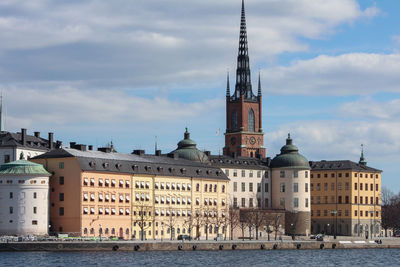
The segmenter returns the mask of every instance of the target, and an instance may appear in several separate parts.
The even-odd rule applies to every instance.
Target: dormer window
[[[108,168],[109,167],[109,163],[105,163],[107,162],[103,163],[103,168]]]

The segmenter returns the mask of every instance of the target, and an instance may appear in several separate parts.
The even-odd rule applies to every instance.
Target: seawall
[[[159,242],[143,242],[121,241],[85,242],[69,241],[62,241],[58,242],[20,242],[0,243],[0,251],[51,251],[56,252],[79,251],[168,251],[172,251],[183,250],[181,251],[204,250],[212,251],[219,250],[259,250],[263,249],[268,250],[281,250],[312,249],[316,250],[323,249],[353,249],[400,248],[400,242],[384,242],[381,244],[365,242],[366,243],[357,243],[351,242],[347,243],[332,241],[325,242],[317,241],[270,242],[246,241],[231,241],[211,242],[202,241],[198,242],[194,241],[186,242],[169,241]]]

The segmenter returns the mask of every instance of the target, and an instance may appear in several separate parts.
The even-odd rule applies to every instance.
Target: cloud
[[[367,99],[361,100],[353,102],[344,103],[339,109],[339,110],[343,116],[348,116],[352,118],[365,119],[385,120],[392,121],[398,120],[400,116],[400,99],[394,99],[390,101],[384,102],[379,102],[369,98]]]
[[[36,1],[1,1],[2,9],[0,20],[0,80],[6,84],[13,84],[17,82],[63,82],[68,85],[78,82],[87,88],[94,88],[114,86],[132,89],[155,86],[169,87],[178,85],[184,88],[187,84],[214,83],[224,75],[227,67],[234,69],[239,27],[240,2],[228,0],[214,1],[209,0],[184,2],[176,0],[162,1],[143,1],[129,2],[121,0],[111,1],[67,1],[55,2],[40,0]],[[246,2],[248,28],[251,62],[256,65],[270,60],[281,53],[304,51],[309,50],[304,38],[318,39],[325,38],[334,32],[338,26],[376,15],[377,9],[373,6],[362,10],[356,0],[311,1],[307,0],[269,1],[254,0]]]
[[[393,41],[394,41],[398,44],[400,44],[400,35],[395,35],[393,36],[392,37]]]
[[[398,74],[400,71],[400,54],[379,54],[357,53],[349,53],[336,56],[321,55],[311,59],[294,61],[290,66],[284,67],[276,67],[263,70],[263,79],[264,89],[271,93],[315,95],[364,95],[373,94],[379,92],[400,92],[400,77]]]
[[[66,127],[72,128],[77,126],[82,127],[89,127],[102,125],[106,128],[112,125],[124,125],[128,128],[135,126],[138,130],[142,125],[167,124],[194,119],[200,116],[204,113],[204,107],[207,107],[207,112],[214,112],[219,109],[223,109],[224,101],[219,99],[205,99],[198,102],[186,103],[170,100],[166,97],[143,98],[128,94],[120,90],[81,90],[71,87],[59,87],[45,90],[38,90],[27,88],[11,88],[7,90],[5,96],[7,99],[7,113],[12,114],[7,120],[8,124],[8,129],[24,127],[46,125],[51,125],[56,128]]]

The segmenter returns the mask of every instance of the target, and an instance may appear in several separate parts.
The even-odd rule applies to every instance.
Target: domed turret
[[[286,140],[286,145],[281,148],[281,153],[274,158],[271,162],[270,167],[273,168],[310,168],[309,165],[308,161],[305,157],[298,153],[298,148],[294,145],[290,136],[290,134],[288,134],[288,138]]]
[[[184,139],[179,142],[178,144],[178,148],[170,153],[177,153],[179,157],[184,159],[201,162],[206,163],[210,162],[207,156],[207,155],[196,148],[197,143],[190,139],[190,132],[189,134],[187,127],[186,130],[184,134]]]

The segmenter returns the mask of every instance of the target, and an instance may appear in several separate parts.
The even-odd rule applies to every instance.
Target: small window
[[[13,192],[10,192],[9,194],[9,198],[12,199],[13,199]]]
[[[32,225],[37,225],[38,224],[37,220],[32,220]]]
[[[298,183],[294,183],[293,186],[293,190],[296,194],[298,191]]]
[[[280,171],[280,178],[285,178],[285,171]]]
[[[37,193],[35,191],[33,194],[33,198],[36,199],[37,197]]]
[[[59,196],[59,201],[64,201],[64,193],[60,193]]]
[[[64,162],[59,162],[59,169],[64,169]]]
[[[280,186],[280,192],[283,193],[285,192],[285,183],[281,183]]]
[[[37,207],[33,207],[33,213],[36,214],[37,214]]]
[[[245,192],[245,184],[243,181],[241,184],[241,191],[244,192]]]
[[[59,216],[63,216],[64,214],[64,207],[60,207],[59,210]]]
[[[65,177],[61,176],[59,178],[59,183],[60,185],[64,185],[64,178]]]
[[[296,169],[293,173],[293,177],[296,178],[298,178],[298,172]]]
[[[13,214],[13,207],[9,207],[9,213],[12,214]]]
[[[294,198],[294,208],[298,208],[299,206],[299,199],[298,198]]]

